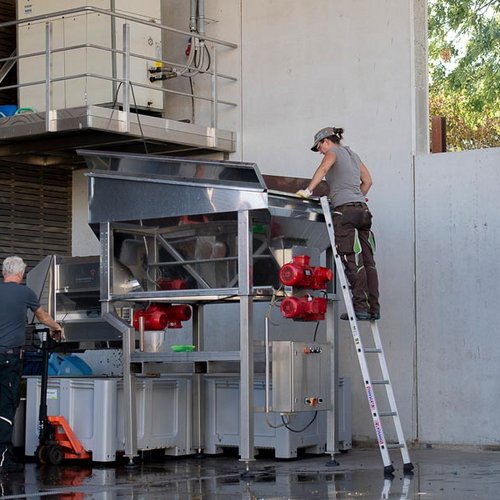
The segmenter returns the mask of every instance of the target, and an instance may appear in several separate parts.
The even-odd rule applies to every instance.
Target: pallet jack
[[[56,346],[59,343],[51,337],[49,328],[37,330],[41,337],[42,366],[40,404],[39,413],[39,443],[35,452],[35,456],[39,463],[46,464],[58,465],[64,460],[78,459],[83,460],[91,459],[91,453],[85,450],[69,424],[63,416],[47,416],[47,393],[49,361],[49,354]]]

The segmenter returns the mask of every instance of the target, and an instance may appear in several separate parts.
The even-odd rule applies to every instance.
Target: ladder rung
[[[381,353],[382,351],[382,349],[378,348],[365,348],[364,351],[366,353]]]
[[[387,380],[374,380],[373,382],[372,380],[372,385],[388,385],[389,383],[389,381]]]
[[[399,443],[396,443],[392,444],[388,444],[385,446],[389,449],[400,449],[404,448],[404,445]]]
[[[397,412],[393,411],[388,411],[386,412],[379,412],[379,416],[382,417],[397,416]]]

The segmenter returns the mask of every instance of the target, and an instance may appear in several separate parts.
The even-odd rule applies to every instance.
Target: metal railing
[[[15,85],[0,86],[0,90],[16,89],[44,85],[45,109],[45,117],[47,130],[51,130],[51,120],[53,108],[53,88],[55,83],[87,78],[113,82],[114,106],[121,86],[121,101],[123,113],[124,131],[128,132],[130,127],[131,101],[134,87],[149,89],[167,95],[183,96],[191,99],[194,107],[194,101],[205,101],[210,103],[210,126],[216,128],[218,124],[218,105],[236,107],[238,103],[219,98],[219,80],[234,82],[239,81],[235,76],[219,73],[217,69],[218,59],[218,52],[221,48],[236,49],[237,44],[221,40],[194,32],[185,31],[129,15],[90,6],[86,6],[0,23],[0,29],[14,26],[31,25],[45,21],[45,50],[19,54],[19,50],[9,57],[0,59],[0,72],[4,75],[21,60],[37,57],[45,57],[45,70],[44,79],[22,82]],[[204,75],[210,77],[210,91],[209,95],[190,92],[145,84],[134,80],[131,74],[131,60],[156,61],[162,67],[168,68],[169,74],[167,80],[194,70],[187,64],[164,59],[154,58],[150,55],[131,52],[130,23],[141,25],[160,30],[162,35],[167,32],[188,37],[202,46],[202,50],[210,50],[210,66],[205,69],[197,68],[193,76]],[[114,26],[119,20],[123,21],[123,48],[84,42],[59,48],[53,48],[53,23],[72,15],[91,13],[111,17],[110,30],[115,30]],[[53,59],[55,54],[72,52],[79,49],[93,49],[112,54],[112,75],[85,71],[80,73],[55,77],[53,69]],[[122,78],[117,77],[116,60],[118,56],[122,56]],[[205,45],[210,42],[210,49]],[[114,40],[114,32],[110,39]]]

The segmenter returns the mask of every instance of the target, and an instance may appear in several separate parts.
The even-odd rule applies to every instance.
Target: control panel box
[[[272,341],[272,384],[273,388],[272,411],[287,413],[305,411],[330,410],[332,405],[331,398],[331,344],[310,343],[290,341]]]

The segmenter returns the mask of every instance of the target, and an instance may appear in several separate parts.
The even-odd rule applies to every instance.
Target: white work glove
[[[297,191],[295,194],[300,197],[306,199],[311,197],[313,193],[312,191],[307,188],[306,189]]]

